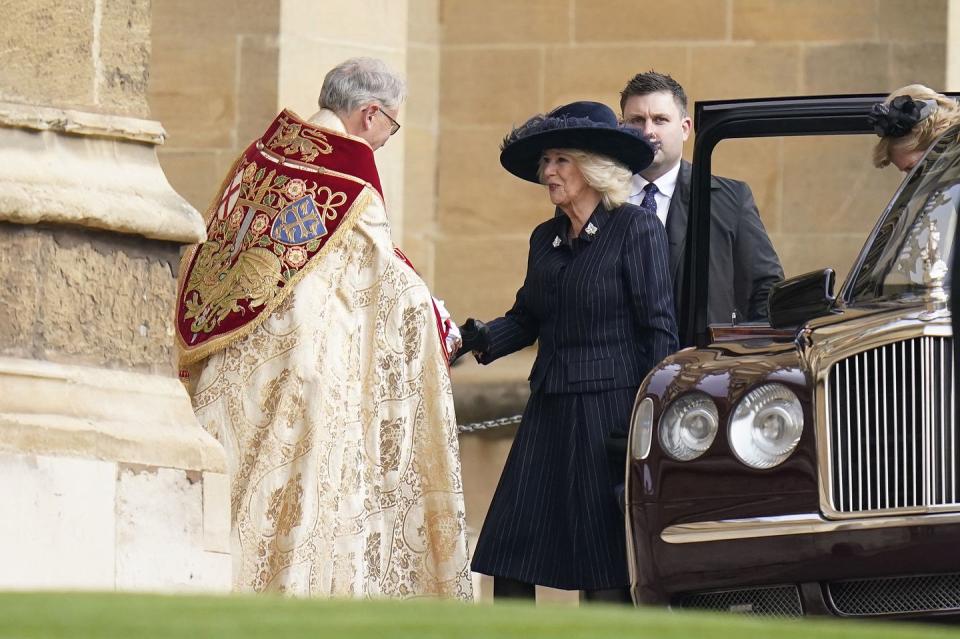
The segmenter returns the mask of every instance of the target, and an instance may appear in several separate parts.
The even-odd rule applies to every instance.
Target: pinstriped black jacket
[[[490,330],[488,348],[478,359],[485,364],[539,341],[538,352],[530,377],[532,392],[559,393],[593,392],[638,386],[651,368],[677,348],[677,340],[667,235],[655,214],[628,203],[610,212],[600,203],[576,241],[567,240],[570,221],[564,214],[538,225],[531,235],[526,277],[512,308],[502,317],[487,323]]]

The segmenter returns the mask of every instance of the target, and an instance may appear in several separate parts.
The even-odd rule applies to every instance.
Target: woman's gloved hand
[[[459,326],[462,342],[451,363],[467,352],[483,352],[487,350],[489,343],[489,328],[483,322],[470,317],[463,325]]]

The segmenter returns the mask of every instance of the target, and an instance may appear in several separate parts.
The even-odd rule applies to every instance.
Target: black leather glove
[[[604,442],[608,460],[611,464],[611,468],[616,470],[619,477],[625,466],[627,454],[627,434],[612,433],[607,435]]]
[[[605,447],[609,464],[616,480],[613,489],[614,496],[622,514],[625,511],[625,488],[624,471],[627,455],[627,434],[611,433],[605,439]]]
[[[469,318],[464,324],[458,327],[461,334],[462,343],[452,361],[455,361],[464,354],[472,351],[483,352],[488,349],[489,341],[489,328],[481,321]]]

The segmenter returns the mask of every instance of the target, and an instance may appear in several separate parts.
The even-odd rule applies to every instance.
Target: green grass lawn
[[[601,606],[581,608],[562,606],[478,605],[431,601],[379,602],[295,600],[264,596],[199,597],[114,594],[62,594],[0,593],[0,637],[31,638],[35,637],[148,639],[153,637],[246,639],[251,638],[287,639],[302,637],[348,637],[356,639],[506,637],[522,639],[632,637],[714,639],[776,638],[855,639],[960,637],[960,628],[899,623],[871,623],[815,619],[798,621],[762,620],[731,615],[698,614]]]

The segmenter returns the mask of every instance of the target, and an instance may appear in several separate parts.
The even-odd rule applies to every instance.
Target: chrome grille
[[[791,585],[784,586],[762,587],[706,592],[689,593],[679,596],[674,603],[676,608],[722,611],[751,615],[782,617],[802,617],[803,613],[798,587]]]
[[[827,433],[829,437],[831,505],[838,513],[956,506],[960,497],[958,482],[958,439],[956,430],[951,337],[923,336],[878,347],[837,362],[830,371],[826,391]]]
[[[868,616],[889,614],[960,610],[960,575],[956,574],[870,579],[838,582],[828,584],[830,599],[837,611],[846,615]]]

